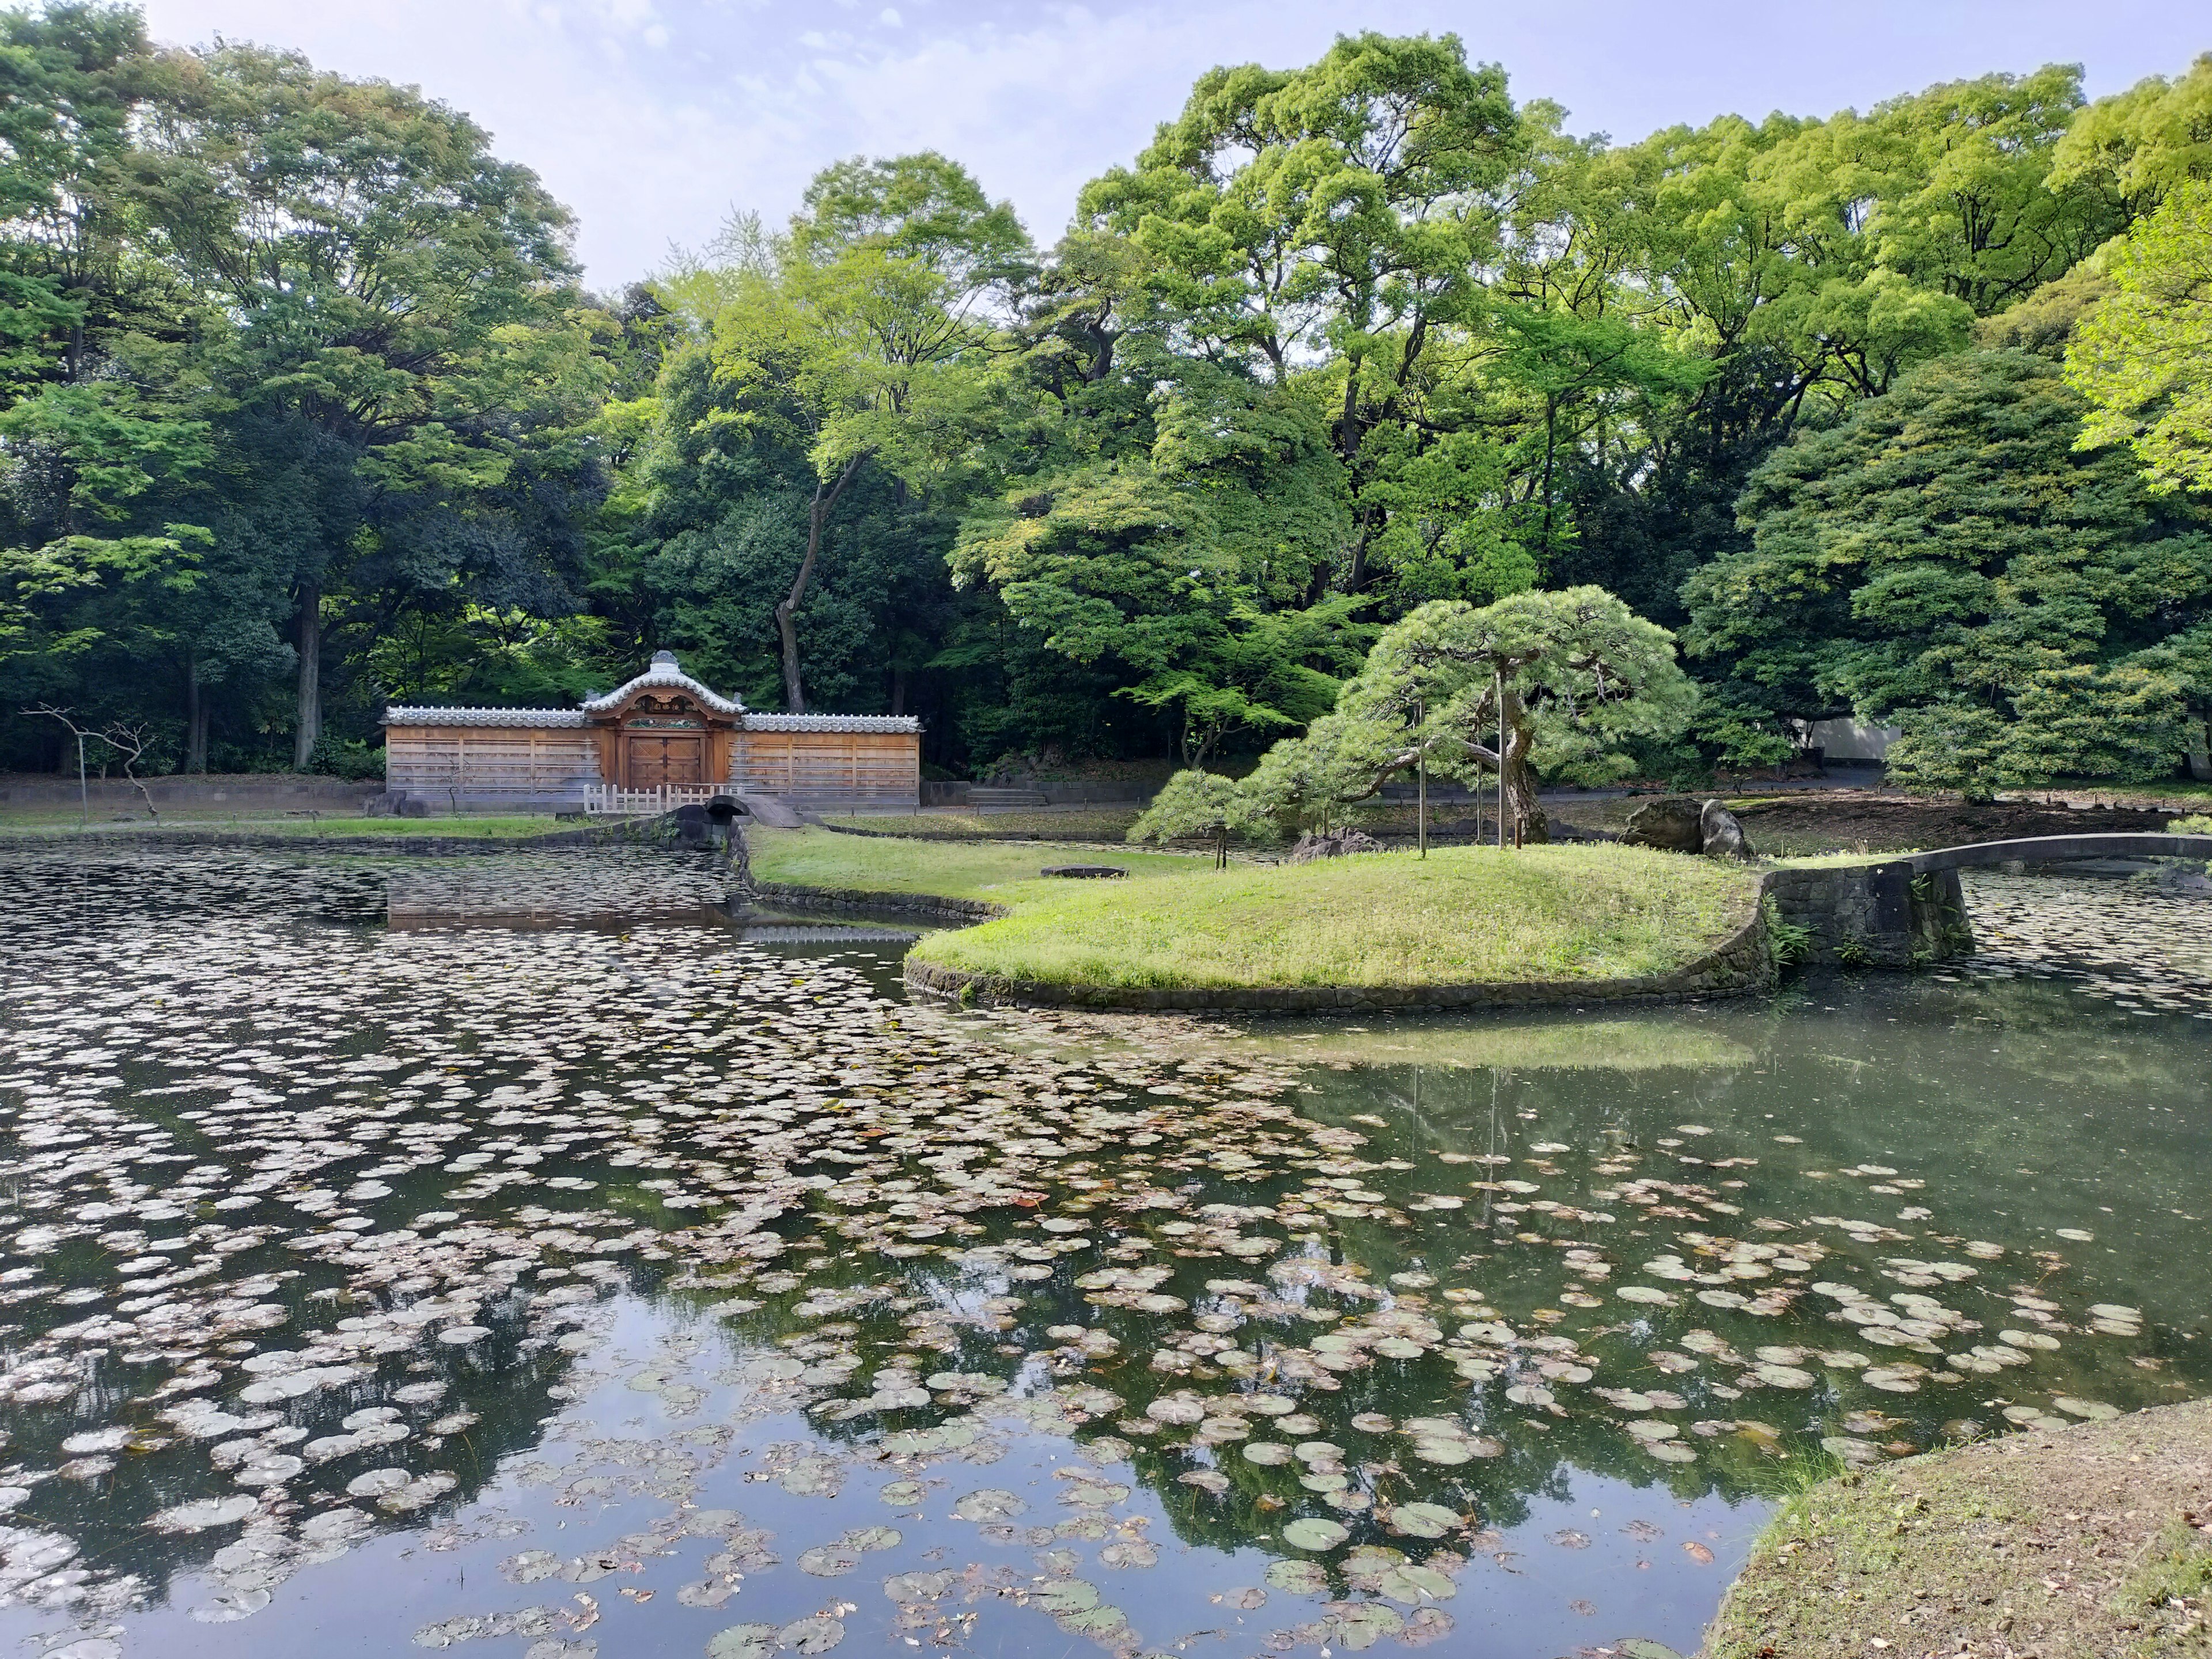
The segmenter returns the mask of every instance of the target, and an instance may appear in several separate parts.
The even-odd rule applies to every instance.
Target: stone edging
[[[824,822],[811,818],[810,824],[830,833],[870,839],[890,839],[954,846],[972,842],[1006,845],[1031,842],[1044,846],[1091,846],[1108,852],[1127,854],[1133,853],[1156,854],[1178,847],[1187,848],[1192,854],[1212,853],[1212,842],[1204,837],[1182,837],[1161,845],[1139,847],[1099,840],[1096,836],[1058,836],[1031,831],[989,831],[957,836],[907,835],[896,831],[866,829]]]
[[[920,894],[820,887],[795,884],[753,881],[742,896],[750,901],[838,911],[910,915],[925,919],[973,923],[1009,915],[1007,908],[985,902]]]
[[[1159,1012],[1310,1012],[1336,1010],[1420,1012],[1553,1007],[1597,1002],[1671,1003],[1753,993],[1770,988],[1777,977],[1765,921],[1763,881],[1748,919],[1737,932],[1705,956],[1668,973],[1616,980],[1394,987],[1197,988],[1179,989],[1077,986],[1008,980],[905,958],[904,980],[910,992],[957,1000]]]
[[[136,830],[31,836],[0,836],[0,851],[64,850],[106,853],[143,848],[167,850],[212,848],[299,853],[362,853],[429,857],[443,857],[523,851],[567,850],[626,844],[657,844],[626,821],[617,824],[530,836],[471,837],[429,835],[380,836],[295,835],[234,831]]]

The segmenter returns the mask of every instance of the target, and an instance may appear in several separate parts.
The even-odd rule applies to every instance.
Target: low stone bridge
[[[2036,837],[1971,844],[1856,864],[1782,868],[1766,875],[1765,889],[1784,922],[1808,931],[1806,960],[1832,964],[1906,968],[1968,955],[1974,945],[1958,872],[1961,869],[2114,859],[2170,858],[2212,860],[2212,834],[2109,833]]]

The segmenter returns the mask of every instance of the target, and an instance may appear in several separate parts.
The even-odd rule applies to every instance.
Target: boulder
[[[1125,878],[1127,872],[1125,867],[1095,864],[1073,864],[1043,867],[1040,872],[1041,877],[1079,879],[1110,879]]]
[[[1357,830],[1346,830],[1327,836],[1306,835],[1297,842],[1286,856],[1285,862],[1301,864],[1321,859],[1383,851],[1381,843],[1370,836]]]
[[[1700,814],[1701,844],[1699,849],[1705,856],[1750,859],[1753,850],[1738,819],[1717,799],[1705,801]]]
[[[1705,804],[1690,796],[1665,796],[1647,802],[1632,812],[1621,840],[1625,844],[1695,854],[1705,849],[1703,819]]]

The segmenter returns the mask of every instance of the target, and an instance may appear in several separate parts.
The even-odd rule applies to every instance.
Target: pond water
[[[2112,881],[1975,878],[1984,955],[1945,977],[1808,981],[1768,1001],[1537,1018],[1231,1025],[914,1006],[897,988],[896,941],[823,942],[732,923],[696,865],[644,852],[400,865],[233,855],[17,858],[0,878],[0,1653],[339,1656],[456,1647],[508,1656],[1300,1652],[1400,1646],[1543,1659],[1652,1640],[1689,1651],[1778,1492],[1826,1457],[1869,1463],[2021,1422],[2077,1421],[2212,1391],[2212,1255],[2204,1246],[2212,989],[2201,899]]]

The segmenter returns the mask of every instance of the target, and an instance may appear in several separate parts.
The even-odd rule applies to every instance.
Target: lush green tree
[[[900,492],[957,495],[977,411],[978,364],[988,362],[996,328],[990,306],[1027,262],[1029,240],[1007,204],[993,204],[965,169],[933,151],[884,161],[842,162],[816,177],[786,239],[765,246],[738,270],[732,295],[714,319],[713,352],[718,379],[790,389],[782,407],[805,437],[814,480],[806,507],[805,542],[788,591],[773,609],[781,641],[786,708],[805,710],[796,618],[822,554],[824,530],[841,498],[871,460],[890,471]]]
[[[1477,313],[1501,250],[1511,185],[1526,169],[1530,145],[1497,65],[1469,67],[1455,36],[1393,39],[1371,33],[1341,38],[1310,69],[1278,72],[1251,65],[1215,70],[1199,80],[1179,119],[1165,125],[1132,169],[1114,168],[1085,189],[1080,210],[1086,222],[1127,235],[1141,258],[1140,292],[1190,351],[1282,387],[1297,381],[1326,420],[1328,440],[1344,471],[1352,523],[1338,580],[1353,594],[1368,586],[1370,549],[1390,523],[1390,503],[1364,487],[1402,456],[1407,426],[1424,398],[1427,356]]]
[[[2067,378],[2091,405],[2080,442],[2084,446],[2129,444],[2149,475],[2154,489],[2212,491],[2212,176],[2173,185],[2160,207],[2107,254],[2105,266],[2112,293],[2080,324],[2067,355]]]
[[[1264,823],[1253,793],[1225,775],[1188,768],[1171,775],[1127,833],[1127,839],[1135,843],[1205,837],[1214,844],[1216,868],[1226,867],[1228,844],[1231,836]]]
[[[304,767],[320,734],[324,615],[333,589],[350,580],[372,596],[363,622],[369,634],[389,620],[392,592],[434,595],[472,583],[528,590],[539,605],[564,597],[530,562],[529,543],[545,523],[528,505],[544,473],[573,475],[582,458],[539,453],[546,430],[572,428],[598,401],[588,338],[573,319],[566,216],[527,170],[498,160],[473,122],[411,90],[319,72],[295,55],[222,44],[167,59],[167,84],[146,105],[132,186],[153,244],[222,317],[198,341],[197,369],[239,413],[232,447],[248,467],[295,477],[303,457],[342,453],[356,483],[347,510],[334,515],[320,494],[270,500],[289,569],[298,678],[294,760]]]
[[[1500,779],[1504,814],[1516,841],[1544,841],[1548,832],[1537,793],[1540,777],[1583,784],[1613,781],[1633,768],[1626,746],[1635,739],[1674,737],[1687,725],[1697,696],[1676,661],[1673,637],[1599,588],[1520,592],[1480,609],[1460,601],[1431,601],[1384,631],[1328,714],[1304,736],[1273,747],[1245,786],[1258,802],[1323,826],[1346,806],[1372,797],[1387,780],[1424,761],[1434,775],[1473,781],[1486,772]]]
[[[1027,482],[1009,498],[969,514],[952,556],[957,577],[991,584],[1011,614],[1055,652],[1081,665],[1109,660],[1128,678],[1123,694],[1146,706],[1176,712],[1187,762],[1200,767],[1231,736],[1297,726],[1326,710],[1352,659],[1341,599],[1305,603],[1315,582],[1316,552],[1341,520],[1332,461],[1305,405],[1230,380],[1213,399],[1177,398],[1164,414],[1153,453]]]
[[[1743,733],[1842,714],[1906,728],[1890,759],[1899,779],[1978,792],[2072,775],[2147,775],[2171,769],[2185,750],[2191,713],[2202,719],[2203,688],[2177,675],[2173,660],[2212,607],[2212,540],[2203,514],[2182,500],[2152,495],[2125,448],[2078,449],[2084,409],[2049,357],[2009,349],[1966,353],[1926,365],[1832,428],[1802,434],[1759,468],[1741,506],[1753,544],[1703,568],[1687,585],[1689,652],[1721,669]]]
[[[2212,178],[2212,52],[2198,57],[2184,75],[2172,81],[2161,76],[2147,78],[2128,91],[2098,100],[2080,112],[2054,149],[2053,184],[2063,187],[2084,179],[2110,179],[2132,219],[2152,211],[2168,191],[2188,180]]]

